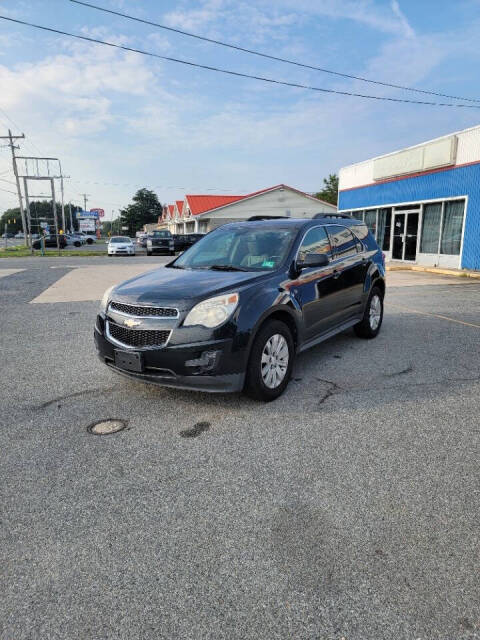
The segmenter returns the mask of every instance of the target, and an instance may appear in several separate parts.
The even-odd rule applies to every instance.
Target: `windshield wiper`
[[[208,269],[212,270],[227,271],[240,271],[245,272],[250,270],[243,267],[231,265],[226,265],[216,264],[208,267]]]

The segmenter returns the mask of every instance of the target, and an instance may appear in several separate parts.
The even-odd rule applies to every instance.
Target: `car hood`
[[[188,270],[162,267],[126,281],[116,286],[112,293],[112,299],[127,303],[162,305],[167,303],[183,310],[188,309],[201,300],[230,291],[234,288],[242,287],[254,281],[267,276],[264,272],[231,272],[204,270]]]

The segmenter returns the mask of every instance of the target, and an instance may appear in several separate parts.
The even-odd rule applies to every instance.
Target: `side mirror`
[[[325,254],[307,253],[303,261],[297,263],[297,267],[300,269],[318,267],[323,267],[329,265],[329,257]]]

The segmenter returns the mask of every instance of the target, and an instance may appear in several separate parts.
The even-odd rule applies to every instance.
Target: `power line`
[[[189,32],[162,24],[98,6],[81,0],[69,0],[73,3],[131,20],[200,40],[250,54],[276,61],[345,78],[353,79],[372,84],[408,91],[448,98],[458,100],[480,103],[480,99],[468,98],[460,97],[437,92],[369,79],[363,77],[336,71],[264,53]]]
[[[278,80],[262,76],[258,76],[220,68],[162,55],[135,48],[109,42],[90,37],[72,33],[49,27],[47,27],[1,15],[0,18],[11,22],[28,26],[45,31],[75,38],[81,40],[111,47],[171,62],[237,77],[251,79],[277,85],[308,90],[317,92],[370,99],[372,100],[414,104],[432,106],[479,109],[480,105],[466,104],[433,102],[363,94],[337,90],[322,88],[296,83]]]
[[[12,194],[17,195],[17,192],[2,188],[0,188],[0,191]]]
[[[0,108],[0,113],[2,113],[13,126],[20,130],[24,129],[18,125],[4,110],[5,109]],[[42,155],[42,153],[39,149],[33,142],[33,141],[26,140],[25,143],[33,149],[34,149],[37,154]]]

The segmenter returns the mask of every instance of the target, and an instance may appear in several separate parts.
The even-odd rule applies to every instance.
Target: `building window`
[[[421,238],[420,252],[433,254],[438,252],[438,247],[440,232],[442,204],[440,203],[432,203],[424,205],[423,214],[423,220]]]
[[[377,240],[379,246],[385,251],[390,251],[391,222],[392,218],[392,212],[391,208],[384,208],[379,210],[378,215]]]
[[[362,221],[363,221],[363,211],[353,211],[352,213],[351,211],[351,216],[355,219]]]
[[[444,206],[444,210],[442,230],[442,237],[440,249],[440,254],[455,255],[460,255],[461,240],[464,212],[464,200],[446,202]]]
[[[377,209],[365,210],[365,223],[370,231],[374,237],[376,237],[377,219]]]

